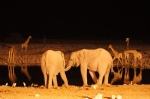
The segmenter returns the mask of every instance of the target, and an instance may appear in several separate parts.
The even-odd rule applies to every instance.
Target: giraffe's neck
[[[28,44],[28,43],[30,39],[31,38],[28,38],[25,43]]]
[[[127,50],[129,50],[129,41],[127,41]]]
[[[115,55],[119,53],[116,51],[111,47],[110,47],[112,51],[114,54]]]

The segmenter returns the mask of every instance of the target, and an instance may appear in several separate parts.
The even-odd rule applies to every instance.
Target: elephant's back
[[[63,62],[62,55],[61,57],[61,52],[59,51],[48,50],[46,53],[46,63],[48,63],[50,65],[56,65],[60,63],[61,62]]]
[[[111,55],[106,49],[102,48],[100,48],[100,56],[104,58],[102,59],[109,59],[111,62],[113,60]]]

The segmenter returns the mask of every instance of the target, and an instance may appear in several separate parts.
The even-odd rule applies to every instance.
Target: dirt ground
[[[96,88],[92,86],[90,87],[84,87],[71,85],[67,87],[58,86],[60,87],[54,87],[50,89],[46,89],[42,87],[16,87],[4,86],[0,86],[0,99],[101,99],[99,95],[103,94],[102,95],[102,99],[113,99],[111,95],[115,95],[115,97],[114,99],[118,99],[119,95],[121,97],[120,99],[149,99],[150,97],[150,85],[113,85],[101,86]]]

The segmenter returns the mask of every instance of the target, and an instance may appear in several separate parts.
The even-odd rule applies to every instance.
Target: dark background
[[[21,34],[25,38],[30,35],[34,38],[43,38],[44,34],[45,34],[47,38],[53,39],[123,39],[129,37],[133,39],[137,39],[144,40],[149,39],[149,31],[150,33],[149,24],[150,4],[149,0],[143,0],[139,2],[135,0],[126,1],[114,0],[110,1],[104,0],[95,0],[91,2],[87,1],[82,1],[78,2],[74,0],[70,2],[60,1],[62,2],[53,1],[49,1],[23,0],[17,1],[0,1],[0,26],[1,24],[0,33],[0,39],[2,40],[7,37],[12,33],[17,33]]]

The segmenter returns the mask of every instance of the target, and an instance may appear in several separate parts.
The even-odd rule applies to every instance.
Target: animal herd
[[[83,86],[87,86],[88,85],[87,80],[87,69],[88,69],[91,76],[96,85],[101,85],[102,83],[103,78],[104,76],[104,80],[103,84],[108,84],[108,80],[110,69],[113,65],[113,60],[109,52],[102,48],[98,48],[96,49],[92,49],[94,50],[88,49],[84,49],[77,51],[71,53],[73,54],[71,54],[68,62],[65,68],[65,63],[64,54],[60,51],[49,50],[43,53],[41,60],[41,69],[43,73],[44,77],[45,85],[47,88],[51,88],[52,86],[52,80],[54,84],[54,86],[57,86],[57,78],[56,76],[59,72],[63,80],[65,85],[67,86],[68,84],[67,78],[65,74],[65,71],[69,70],[71,67],[72,66],[76,66],[76,67],[80,66],[80,69],[82,77],[83,82]],[[100,76],[99,76],[97,80],[97,78],[95,72],[98,72]],[[48,75],[48,79],[47,77]]]
[[[41,69],[43,73],[44,77],[45,87],[47,88],[51,88],[54,83],[54,86],[58,86],[57,81],[57,74],[60,73],[62,80],[63,78],[64,84],[66,87],[68,85],[68,81],[66,76],[65,71],[68,71],[72,66],[76,66],[76,67],[80,66],[80,71],[82,76],[83,86],[88,86],[87,75],[87,71],[89,71],[89,73],[96,86],[103,85],[101,84],[107,85],[108,83],[109,75],[110,71],[113,72],[114,76],[114,77],[111,82],[112,85],[115,81],[122,79],[123,71],[123,69],[125,69],[124,78],[124,83],[126,84],[135,83],[140,83],[142,79],[142,69],[141,69],[139,74],[137,77],[136,72],[136,68],[138,65],[142,65],[142,54],[139,52],[135,50],[127,50],[123,53],[120,53],[113,49],[111,44],[109,47],[112,51],[114,53],[114,57],[112,59],[112,55],[107,50],[103,48],[91,49],[83,49],[76,51],[72,52],[67,63],[65,63],[64,55],[63,52],[60,51],[48,50],[42,54],[41,63]],[[133,81],[130,81],[129,72],[129,70],[130,60],[132,60],[132,62],[134,69],[134,76]],[[113,62],[115,59],[119,59],[118,60],[122,66],[121,68],[117,67],[118,71],[117,72],[113,70]],[[95,73],[98,72],[99,76],[98,79]],[[133,59],[129,59],[131,58],[131,54],[133,54]],[[130,41],[128,37],[126,41]],[[137,63],[137,59],[139,63],[140,61],[140,64]],[[127,49],[129,48],[127,45]],[[124,53],[124,57],[123,59],[123,55]],[[104,78],[104,82],[103,80]]]
[[[130,84],[131,82],[136,83],[140,83],[142,79],[142,69],[140,69],[140,72],[138,76],[136,74],[136,68],[138,65],[142,66],[142,54],[136,50],[129,50],[129,38],[126,38],[127,46],[127,50],[126,50],[122,53],[115,50],[112,46],[113,45],[109,45],[108,48],[110,48],[113,54],[113,55],[107,50],[103,48],[89,49],[82,49],[71,53],[69,59],[67,63],[65,62],[64,53],[60,51],[52,50],[48,50],[46,51],[42,54],[40,64],[44,79],[44,84],[46,88],[51,88],[54,84],[54,86],[58,86],[57,80],[57,76],[59,72],[65,86],[68,86],[68,80],[66,75],[65,72],[69,70],[71,67],[76,66],[76,67],[80,66],[80,70],[82,78],[83,84],[83,86],[88,86],[87,74],[87,70],[89,73],[96,86],[103,85],[101,84],[107,85],[108,83],[109,75],[110,71],[113,73],[114,77],[111,81],[110,85],[111,84],[112,84],[116,81],[122,79],[123,75],[123,70],[125,70],[124,77],[124,84]],[[16,77],[14,73],[14,67],[10,65],[8,66],[9,70],[9,77],[12,82],[15,82]],[[13,46],[9,51],[8,63],[14,63],[14,61],[15,51]],[[21,45],[21,48],[27,52],[27,49],[29,41],[32,37],[30,35],[27,40]],[[130,81],[129,72],[129,68],[131,65],[134,69],[134,77],[132,81]],[[121,65],[121,68],[117,66],[117,71],[114,71],[113,68],[114,62]],[[24,67],[20,70],[25,71],[25,72],[28,76],[29,79],[31,79],[29,75],[26,67]],[[96,71],[99,75],[97,79]]]

